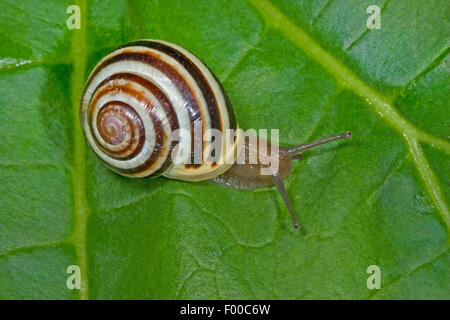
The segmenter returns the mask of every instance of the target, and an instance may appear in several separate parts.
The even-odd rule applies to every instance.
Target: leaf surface
[[[82,13],[81,30],[69,30],[66,25],[68,1],[54,0],[44,2],[3,0],[0,4],[0,178],[0,298],[107,299],[172,299],[176,298],[291,299],[337,298],[354,299],[449,299],[450,162],[449,5],[441,1],[367,0],[274,1],[263,0],[233,1],[75,1]],[[305,159],[296,163],[285,185],[303,229],[294,231],[281,198],[274,188],[246,191],[228,189],[205,182],[189,183],[162,178],[134,180],[119,176],[105,168],[86,145],[78,121],[78,101],[86,78],[99,59],[120,44],[143,38],[162,39],[179,44],[199,56],[221,80],[233,104],[241,128],[279,129],[282,145],[291,145],[349,130],[353,132],[353,140],[331,144],[305,153]],[[79,265],[83,282],[80,290],[68,290],[66,284],[68,265]],[[376,3],[381,9],[381,30],[366,29],[367,7]],[[368,290],[366,267],[378,264],[382,273],[381,290]]]

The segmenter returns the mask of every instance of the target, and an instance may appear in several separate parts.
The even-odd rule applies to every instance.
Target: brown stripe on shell
[[[171,66],[162,60],[157,56],[154,55],[149,52],[137,52],[129,50],[119,53],[102,62],[100,65],[95,68],[90,78],[93,79],[98,72],[111,64],[124,60],[140,62],[144,63],[157,69],[166,75],[170,79],[171,79],[176,86],[187,103],[187,107],[191,123],[199,119],[201,112],[198,107],[199,104],[196,100],[193,90],[178,72]]]
[[[211,121],[211,128],[219,129],[224,134],[223,130],[221,113],[218,104],[217,99],[208,81],[202,72],[194,62],[183,53],[178,50],[177,49],[163,43],[153,41],[139,40],[124,45],[118,48],[123,48],[135,46],[140,46],[158,50],[165,53],[179,62],[190,74],[193,77],[201,91],[207,105],[208,111]],[[207,65],[202,62],[204,66],[208,69],[218,85],[224,98],[228,115],[230,129],[237,129],[237,124],[235,114],[231,102],[220,81],[210,69]],[[193,164],[193,160],[192,163],[184,166],[187,169],[195,169],[200,166]],[[205,146],[203,141],[203,151]],[[200,61],[202,60],[197,57]]]
[[[192,61],[182,50],[175,48],[168,44],[145,40],[125,44],[117,49],[125,49],[118,53],[114,52],[110,57],[105,59],[95,68],[90,76],[83,92],[83,97],[92,80],[105,67],[118,61],[134,61],[152,66],[162,72],[171,80],[186,102],[185,106],[187,110],[191,124],[192,141],[194,141],[194,123],[200,121],[204,134],[206,125],[204,112],[208,112],[212,128],[223,131],[226,126],[218,105],[219,92],[213,90],[210,83],[200,68],[204,64]],[[102,81],[93,92],[94,97],[99,89],[111,81],[123,79],[137,83],[151,92],[159,102],[166,114],[171,130],[176,130],[179,126],[177,115],[170,101],[158,85],[144,74],[140,76],[138,70],[137,74],[124,72],[113,75]],[[144,174],[151,171],[162,154],[169,153],[166,160],[170,160],[170,153],[164,148],[169,148],[163,143],[159,143],[161,137],[155,137],[155,147],[150,156],[145,163],[136,168],[121,170],[123,169],[112,168],[115,170],[130,176]],[[211,72],[224,98],[226,105],[224,111],[228,111],[229,126],[232,130],[237,128],[235,115],[228,97],[223,89],[222,85],[215,75]],[[195,90],[185,77],[172,65],[162,57],[163,53],[178,61],[194,80],[199,90]],[[184,167],[194,169],[202,166],[194,164],[194,142],[191,146],[191,163]],[[165,136],[162,123],[153,123],[155,131]],[[162,55],[139,48],[132,48],[132,46],[142,46],[159,51]],[[206,103],[207,110],[201,108],[198,99],[199,95],[203,97]],[[92,116],[90,111],[93,105],[90,100],[88,108],[88,117]],[[169,166],[171,161],[166,161],[163,167],[167,168],[166,162]],[[161,168],[156,171],[161,174],[165,169]],[[170,149],[178,143],[174,140]],[[214,168],[218,164],[214,163],[210,166]],[[150,113],[153,121],[154,114]],[[236,143],[236,135],[233,142]],[[92,135],[95,141],[96,136]],[[156,150],[160,153],[155,154]],[[164,137],[164,141],[168,138]]]
[[[129,73],[116,73],[103,80],[97,87],[95,90],[96,91],[101,87],[105,85],[109,82],[117,80],[128,80],[136,83],[140,85],[145,88],[153,94],[159,102],[167,116],[172,132],[179,128],[178,118],[177,117],[174,109],[170,101],[158,86],[146,78],[135,74]]]
[[[115,81],[120,80],[128,80],[136,83],[140,85],[145,88],[153,94],[159,102],[163,109],[165,113],[169,123],[172,132],[179,128],[179,124],[177,116],[173,107],[170,101],[159,87],[148,79],[139,75],[130,73],[116,73],[103,80],[97,87],[93,95],[103,86],[106,86],[109,82],[113,82],[108,86],[111,87]],[[158,171],[159,172],[165,169],[170,165],[171,161],[171,152],[169,152],[166,161]],[[171,150],[179,143],[175,139],[172,143]],[[90,105],[96,105],[91,100]],[[150,104],[149,100],[147,104]]]
[[[129,50],[125,50],[115,55],[104,61],[99,66],[98,65],[89,79],[93,79],[98,72],[107,66],[116,62],[124,60],[133,61],[144,63],[157,69],[166,75],[175,85],[187,103],[185,105],[188,111],[189,117],[191,124],[191,141],[194,141],[194,123],[201,120],[202,126],[202,132],[206,132],[204,116],[200,107],[199,109],[199,103],[196,99],[194,91],[181,75],[171,65],[160,59],[160,56],[151,52],[137,52],[130,49]],[[194,163],[194,145],[191,143],[191,163]]]
[[[132,176],[135,175],[140,175],[145,171],[149,172],[159,163],[158,160],[165,152],[165,143],[168,137],[166,135],[163,129],[163,126],[161,122],[158,118],[152,116],[153,123],[156,135],[155,137],[156,139],[155,145],[149,158],[142,164],[134,168],[126,169],[121,169],[120,172],[125,173]],[[152,175],[157,176],[163,173],[167,168],[170,164],[169,159],[166,159],[160,168],[156,171],[151,173]]]
[[[99,148],[109,155],[113,158],[119,160],[127,160],[132,158],[142,150],[145,140],[145,131],[143,127],[142,120],[135,110],[127,104],[121,101],[110,101],[102,106],[99,111],[97,121],[97,125],[100,135],[101,133],[101,127],[99,124],[101,114],[103,110],[116,107],[115,111],[121,113],[126,117],[128,121],[132,120],[131,121],[130,125],[132,129],[131,138],[129,142],[125,147],[120,150],[116,151],[107,149],[99,142],[94,134],[92,134],[93,139]],[[92,113],[89,116],[89,127],[92,122]],[[137,137],[133,134],[138,129],[138,133]],[[137,123],[137,127],[131,124]],[[128,119],[132,117],[134,119]]]
[[[96,100],[104,94],[114,91],[119,91],[133,97],[144,105],[150,116],[154,127],[155,137],[155,145],[149,158],[145,163],[137,167],[128,169],[115,169],[123,173],[130,173],[128,174],[140,173],[144,171],[148,171],[158,163],[157,160],[163,150],[168,138],[164,132],[162,123],[161,121],[155,112],[154,107],[151,103],[140,91],[136,90],[129,84],[122,84],[117,86],[100,88],[98,92],[96,92],[96,97],[93,101],[93,105],[95,105]],[[158,171],[158,172],[166,169],[170,164],[170,160],[168,157]],[[137,152],[133,152],[133,157],[139,153]],[[121,161],[126,159],[117,159]],[[131,155],[126,158],[130,159]]]
[[[162,43],[151,41],[137,41],[126,44],[120,48],[132,46],[140,46],[158,50],[168,55],[178,61],[188,72],[194,79],[199,87],[206,102],[211,121],[211,128],[214,128],[223,131],[222,122],[220,111],[216,97],[208,81],[196,64],[181,52],[172,47]],[[223,88],[221,88],[220,82],[215,78],[218,83],[223,93]],[[232,108],[231,111],[233,114]]]

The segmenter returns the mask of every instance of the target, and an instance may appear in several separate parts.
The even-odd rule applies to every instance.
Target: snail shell
[[[220,83],[208,68],[196,56],[175,44],[158,40],[140,40],[120,47],[102,59],[93,70],[88,79],[82,95],[80,107],[80,121],[89,145],[102,161],[119,174],[134,177],[146,177],[162,175],[171,178],[190,181],[206,180],[218,176],[229,169],[240,152],[242,136],[230,137],[225,134],[226,130],[238,128],[231,104]],[[209,129],[216,129],[222,132],[221,150],[217,164],[204,161],[197,165],[172,163],[172,152],[177,145],[183,143],[183,149],[194,151],[194,126],[199,126],[204,134]],[[191,138],[176,142],[173,135],[176,130],[181,128],[188,131]],[[202,160],[206,159],[209,145],[202,142]]]

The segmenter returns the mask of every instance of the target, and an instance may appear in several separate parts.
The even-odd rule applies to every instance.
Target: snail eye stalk
[[[321,139],[308,143],[290,147],[283,147],[279,149],[286,154],[293,160],[298,159],[302,159],[303,157],[302,151],[306,150],[334,141],[342,139],[352,139],[352,134],[348,131],[344,132],[344,133],[326,138]],[[291,217],[292,223],[295,229],[301,228],[297,220],[291,203],[287,194],[287,192],[283,184],[282,180],[278,174],[274,174],[272,177],[274,184],[279,191],[288,210]]]
[[[321,139],[311,142],[308,143],[295,146],[282,148],[284,151],[293,158],[297,154],[301,152],[315,147],[321,145],[334,141],[342,139],[351,139],[352,137],[352,133],[348,131],[344,132],[344,133],[326,138]],[[295,158],[299,159],[298,158],[297,155]]]
[[[293,226],[296,229],[300,228],[300,225],[297,220],[291,203],[287,194],[287,192],[279,175],[275,174],[271,176],[273,180],[275,185],[279,191],[288,210],[290,214]]]

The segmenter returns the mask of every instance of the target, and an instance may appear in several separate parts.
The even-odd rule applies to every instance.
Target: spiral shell
[[[135,177],[145,177],[163,175],[172,178],[191,181],[210,179],[228,170],[239,153],[238,147],[241,137],[227,137],[226,130],[238,128],[232,107],[219,82],[207,67],[193,54],[174,44],[157,40],[140,40],[120,47],[102,59],[93,70],[85,86],[80,105],[80,119],[83,130],[90,146],[103,162],[119,174]],[[200,125],[204,134],[208,128],[219,129],[222,133],[220,160],[216,163],[207,163],[203,160],[200,165],[174,164],[171,155],[178,142],[173,141],[173,132],[181,127],[190,133],[191,139],[184,139],[184,149],[194,151],[194,126]],[[202,157],[206,157],[207,144],[202,143]]]

